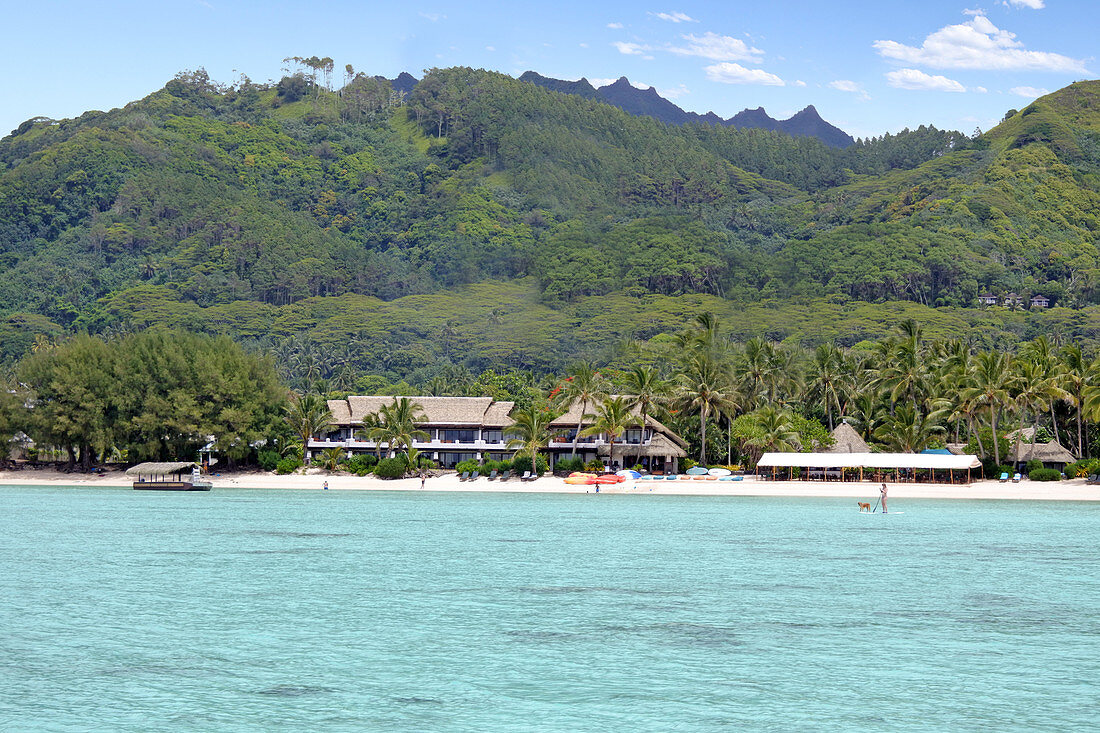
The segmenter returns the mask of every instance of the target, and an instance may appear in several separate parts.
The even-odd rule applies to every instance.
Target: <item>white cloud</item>
[[[615,78],[589,78],[588,80],[593,87],[600,88],[614,83],[619,80]],[[631,86],[643,91],[649,89],[652,85],[638,82],[631,82]]]
[[[707,32],[700,36],[692,34],[681,36],[689,44],[685,47],[669,47],[669,51],[682,55],[697,56],[717,61],[743,61],[758,62],[763,54],[762,50],[747,45],[744,41],[728,36],[724,36],[711,32]]]
[[[650,47],[645,45],[629,42],[614,42],[612,45],[617,48],[619,52],[625,55],[643,55],[643,53],[650,50]]]
[[[624,27],[622,23],[617,22],[607,23],[606,27],[610,29],[616,30],[621,29]]]
[[[1018,86],[1010,89],[1010,93],[1020,96],[1032,99],[1050,94],[1050,91],[1044,88],[1040,88],[1028,86]]]
[[[583,42],[578,44],[580,48],[587,48],[590,46],[586,43]]]
[[[490,45],[485,47],[486,50],[492,52],[496,50],[494,46],[493,46]]]
[[[705,67],[707,78],[713,81],[730,84],[743,84],[777,86],[785,86],[785,82],[779,77],[773,74],[766,72],[761,69],[749,69],[735,63],[723,62]]]
[[[951,92],[966,92],[965,87],[960,83],[941,75],[930,75],[922,71],[914,69],[902,69],[890,72],[885,75],[890,85],[896,88],[910,90],[921,90]]]
[[[857,94],[860,98],[866,100],[871,98],[859,83],[849,80],[836,80],[829,83],[827,87],[843,92]]]
[[[983,94],[988,92],[988,89],[983,86],[977,86],[972,89],[972,91]]]
[[[1044,0],[1003,0],[1003,4],[1007,7],[1024,7],[1037,10],[1045,7]]]
[[[683,84],[679,84],[677,87],[665,89],[657,89],[658,93],[663,97],[669,99],[676,99],[688,94],[690,94],[690,90]]]
[[[1037,70],[1088,73],[1082,61],[1055,53],[1024,50],[1022,43],[1015,40],[1015,34],[998,28],[984,15],[978,14],[965,23],[947,26],[930,34],[919,48],[887,40],[875,41],[872,45],[883,57],[911,64],[936,68],[999,70]]]
[[[681,12],[674,12],[668,13],[664,12],[654,13],[650,12],[649,14],[661,20],[675,23],[688,22],[698,22],[697,20]]]
[[[436,13],[432,13],[420,11],[418,14],[421,17],[433,23],[446,18],[447,16],[442,14]]]
[[[798,87],[806,87],[807,83],[801,80],[797,80],[792,83],[793,86]]]

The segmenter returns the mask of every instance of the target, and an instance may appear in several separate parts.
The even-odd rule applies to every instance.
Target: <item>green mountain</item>
[[[1081,82],[1038,100],[977,139],[929,127],[859,142],[843,150],[776,132],[698,124],[672,126],[601,103],[478,69],[434,69],[405,95],[384,79],[359,75],[335,92],[303,73],[274,85],[216,85],[202,72],[181,74],[156,93],[119,109],[58,121],[35,117],[0,141],[0,356],[10,360],[30,347],[35,337],[79,331],[110,334],[161,324],[220,334],[259,346],[335,353],[361,371],[424,377],[448,364],[552,368],[578,356],[612,358],[625,339],[659,339],[702,310],[717,312],[736,335],[851,344],[884,334],[900,318],[913,317],[936,334],[1007,344],[1041,331],[1096,339],[1099,310],[1100,82]],[[1047,295],[1057,307],[1035,314],[977,307],[984,292]]]

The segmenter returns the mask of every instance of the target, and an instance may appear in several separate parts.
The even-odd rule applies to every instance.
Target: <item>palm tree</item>
[[[925,449],[934,437],[944,434],[946,430],[941,423],[948,413],[946,409],[936,409],[926,414],[911,403],[904,403],[897,406],[893,415],[889,417],[883,425],[876,430],[875,437],[896,452],[915,453]]]
[[[788,412],[773,405],[767,405],[746,416],[746,419],[751,419],[746,444],[756,449],[761,453],[769,451],[794,451],[799,449],[800,441],[798,433],[793,429]],[[759,454],[755,454],[754,459],[759,460]]]
[[[565,380],[559,387],[557,397],[567,409],[579,403],[580,407],[580,413],[573,441],[571,456],[575,458],[583,422],[588,415],[587,410],[588,405],[602,399],[606,394],[606,386],[605,381],[600,374],[591,364],[580,362],[574,366]]]
[[[519,448],[524,452],[530,451],[532,464],[532,475],[537,474],[537,454],[540,449],[547,446],[551,439],[563,432],[561,428],[553,428],[552,424],[561,414],[551,409],[550,405],[540,405],[532,404],[527,407],[519,409],[510,416],[514,421],[513,425],[508,428],[509,432],[517,436],[508,441],[508,448]]]
[[[310,463],[308,451],[308,442],[310,438],[321,433],[332,424],[332,415],[325,400],[317,394],[305,394],[292,399],[290,403],[285,409],[285,419],[288,425],[301,442],[303,458],[306,464]]]
[[[834,428],[832,407],[836,407],[838,413],[841,413],[841,396],[846,390],[849,372],[845,369],[843,353],[834,344],[822,344],[816,349],[812,362],[807,395],[808,399],[820,399],[825,408],[828,427],[831,432]]]
[[[1067,386],[1068,402],[1076,408],[1077,446],[1077,455],[1079,459],[1085,457],[1085,446],[1083,430],[1084,395],[1088,386],[1094,382],[1094,373],[1096,369],[1096,362],[1088,360],[1084,355],[1080,346],[1076,344],[1072,344],[1062,349],[1061,379]]]
[[[381,407],[378,412],[378,426],[371,430],[371,435],[387,445],[387,451],[410,447],[415,440],[427,440],[431,437],[428,432],[418,429],[416,425],[428,421],[422,406],[406,397],[395,397],[393,403]]]
[[[584,436],[607,434],[609,441],[609,464],[614,465],[614,447],[616,439],[624,433],[629,426],[635,423],[636,419],[633,415],[625,397],[613,397],[604,400],[599,410],[594,416],[594,423],[583,431]]]
[[[975,360],[975,365],[970,375],[969,386],[963,393],[963,399],[971,402],[978,411],[989,412],[992,429],[995,461],[1000,466],[1000,442],[998,432],[999,409],[1010,403],[1010,392],[1014,379],[1011,369],[1011,357],[1002,353],[993,351],[979,353]]]
[[[628,403],[629,408],[638,409],[640,413],[643,438],[648,425],[648,417],[653,413],[655,408],[663,405],[671,390],[671,385],[661,377],[660,371],[651,366],[636,366],[626,374],[626,385],[631,394]]]
[[[724,410],[731,401],[730,387],[733,381],[727,367],[706,351],[687,355],[682,372],[678,374],[674,394],[675,401],[684,411],[698,412],[700,423],[700,463],[706,464],[706,430],[710,414]]]

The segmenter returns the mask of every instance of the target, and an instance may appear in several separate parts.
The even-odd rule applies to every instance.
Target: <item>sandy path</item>
[[[601,493],[731,496],[848,497],[871,501],[878,500],[877,484],[869,483],[802,482],[798,481],[768,482],[749,477],[740,482],[696,481],[636,481],[600,487]],[[888,483],[890,499],[921,498],[944,499],[986,499],[1092,501],[1100,500],[1100,486],[1087,486],[1082,478],[1059,482],[1033,482],[1025,480],[1017,484],[994,481],[976,482],[968,486],[958,485]],[[420,490],[421,479],[383,480],[372,477],[357,477],[311,469],[309,473],[282,476],[258,472],[212,476],[214,488],[295,489],[321,490],[326,480],[331,490]],[[524,492],[539,493],[584,493],[594,491],[594,487],[569,485],[558,478],[546,477],[528,483],[513,479],[507,482],[490,481],[483,477],[475,481],[461,482],[454,473],[426,480],[425,489],[434,491]],[[39,486],[130,487],[131,483],[123,472],[111,472],[101,476],[65,474],[55,470],[0,471],[0,485]]]

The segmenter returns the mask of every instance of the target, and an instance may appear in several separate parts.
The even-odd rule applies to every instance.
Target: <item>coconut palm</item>
[[[732,399],[733,378],[726,365],[707,352],[687,354],[681,373],[677,375],[674,391],[674,401],[682,410],[697,413],[700,421],[700,463],[706,464],[706,430],[710,416],[727,408]]]
[[[579,439],[584,420],[588,417],[587,409],[590,404],[594,404],[606,395],[606,382],[598,371],[591,365],[581,361],[573,367],[566,379],[562,382],[557,391],[557,398],[566,409],[578,404],[580,405],[580,413],[572,446],[571,457],[575,457],[577,452]]]
[[[594,416],[594,423],[582,432],[586,436],[605,434],[609,437],[609,464],[614,465],[614,448],[616,439],[624,433],[628,427],[636,423],[637,419],[632,413],[626,398],[622,397],[612,397],[604,400],[602,404]]]
[[[326,429],[332,425],[332,414],[323,398],[315,394],[307,394],[296,396],[285,409],[285,418],[286,422],[301,443],[303,459],[309,464],[308,442],[312,437],[321,434]]]
[[[410,447],[415,440],[427,440],[431,437],[426,431],[418,429],[414,426],[428,421],[421,405],[406,397],[395,397],[391,405],[383,405],[378,412],[378,425],[369,432],[375,440],[387,443],[387,451]]]
[[[626,385],[631,394],[628,401],[628,407],[639,410],[643,434],[648,425],[648,418],[656,409],[664,404],[671,391],[671,385],[663,379],[659,371],[651,366],[636,366],[626,373]]]
[[[974,367],[970,374],[969,385],[963,392],[963,399],[971,402],[976,411],[989,413],[992,430],[995,462],[1000,465],[1000,443],[998,431],[998,419],[1001,414],[1001,410],[1010,404],[1014,375],[1011,368],[1012,359],[1007,355],[996,351],[979,353],[976,358]]]
[[[562,433],[563,429],[551,427],[553,422],[562,414],[555,411],[548,405],[531,404],[527,407],[518,409],[510,415],[515,422],[507,430],[516,436],[508,441],[508,448],[518,448],[523,452],[531,452],[532,476],[537,472],[537,454],[540,449],[546,447],[551,439]]]
[[[752,437],[746,442],[762,452],[773,451],[789,452],[798,450],[800,446],[799,436],[792,426],[788,412],[773,405],[768,405],[759,409],[750,415],[752,419]]]
[[[807,399],[819,400],[825,407],[828,428],[831,432],[834,428],[833,407],[841,414],[842,395],[847,391],[850,372],[845,367],[844,354],[834,344],[822,344],[816,348],[810,367],[810,373],[807,385]]]
[[[949,414],[946,408],[936,409],[926,414],[911,403],[904,403],[897,406],[894,412],[875,432],[875,437],[893,451],[907,453],[915,453],[925,449],[932,440],[946,432],[942,422]]]
[[[1085,393],[1088,387],[1095,382],[1096,362],[1087,358],[1078,344],[1072,344],[1062,348],[1061,357],[1060,380],[1064,386],[1069,397],[1065,400],[1075,408],[1077,435],[1077,449],[1076,454],[1078,458],[1082,458],[1086,455],[1083,428],[1083,415],[1085,408]]]

